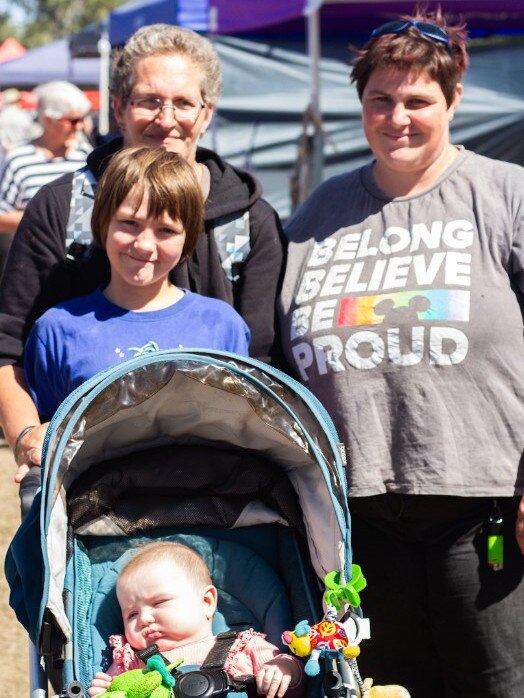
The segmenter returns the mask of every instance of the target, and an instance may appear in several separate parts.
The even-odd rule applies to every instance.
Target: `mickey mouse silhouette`
[[[391,326],[397,326],[412,325],[419,321],[418,313],[427,311],[430,307],[430,300],[424,296],[420,295],[410,298],[408,304],[396,307],[393,299],[384,299],[380,301],[375,305],[374,310],[375,315],[380,316],[384,316],[382,322]]]

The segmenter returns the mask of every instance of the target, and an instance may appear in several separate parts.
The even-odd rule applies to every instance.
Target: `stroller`
[[[301,621],[321,618],[325,576],[335,570],[338,583],[351,579],[350,523],[344,468],[344,449],[323,406],[299,383],[261,362],[227,353],[175,350],[145,354],[100,373],[82,385],[63,402],[51,421],[44,443],[42,486],[9,549],[6,561],[6,576],[11,588],[10,602],[38,652],[31,663],[31,696],[46,698],[48,679],[59,695],[82,698],[93,675],[112,663],[106,645],[109,635],[123,632],[115,588],[117,573],[138,544],[154,540],[178,540],[198,550],[207,562],[219,596],[213,631],[253,629],[266,633],[269,641],[282,648],[282,633]],[[347,661],[340,655],[335,662],[326,659],[323,679],[311,680],[311,696],[361,696],[365,692],[354,660]],[[353,602],[346,614],[356,644],[365,634],[358,603]]]

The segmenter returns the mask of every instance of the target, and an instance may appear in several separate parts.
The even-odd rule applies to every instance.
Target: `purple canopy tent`
[[[109,12],[109,39],[112,45],[116,46],[125,42],[129,36],[141,26],[158,22],[163,22],[188,27],[196,31],[224,34],[247,31],[281,23],[301,17],[304,8],[305,0],[268,0],[264,2],[249,0],[135,0]]]
[[[403,14],[412,14],[415,0],[263,0],[156,0],[135,0],[110,12],[108,25],[109,39],[112,46],[121,45],[140,26],[157,22],[177,24],[210,34],[230,35],[265,29],[266,37],[286,31],[303,31],[305,20],[307,28],[307,40],[311,69],[311,101],[314,109],[318,111],[319,97],[319,61],[321,53],[321,28],[324,33],[367,33],[376,25]],[[441,7],[446,16],[455,21],[461,18],[467,23],[469,30],[486,33],[512,29],[524,32],[524,0],[456,0],[431,0],[425,4],[429,10]]]
[[[329,33],[347,31],[354,33],[366,33],[378,23],[412,11],[416,0],[263,0],[161,0],[136,0],[112,11],[109,15],[109,38],[113,46],[121,44],[140,26],[157,22],[166,22],[189,27],[197,31],[221,34],[238,34],[266,28],[268,33],[284,31],[292,27],[299,30],[303,25],[304,20],[318,13],[323,31]],[[524,0],[441,0],[437,2],[431,0],[425,4],[431,9],[440,5],[447,16],[455,18],[460,16],[467,22],[469,29],[491,33],[504,28],[524,31]]]
[[[99,58],[71,58],[67,38],[63,38],[27,51],[24,55],[0,64],[0,87],[4,89],[11,86],[28,89],[40,83],[52,80],[67,80],[83,88],[94,88],[98,86],[99,80]]]
[[[209,25],[208,30],[223,34],[239,33],[276,25],[302,17],[308,17],[319,11],[323,30],[330,33],[350,28],[352,32],[368,32],[378,23],[396,17],[400,14],[411,14],[416,0],[266,0],[262,3],[256,0],[208,0],[209,14],[214,26]],[[471,29],[479,29],[491,32],[502,27],[509,28],[524,29],[524,3],[520,0],[442,0],[426,3],[430,9],[440,5],[446,15],[456,17],[461,15]]]

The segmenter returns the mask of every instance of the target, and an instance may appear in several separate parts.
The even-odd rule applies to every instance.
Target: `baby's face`
[[[167,560],[160,560],[150,568],[141,568],[133,571],[117,584],[117,594],[123,617],[126,638],[132,647],[139,650],[156,643],[161,651],[166,651],[187,643],[202,639],[211,633],[211,620],[216,606],[216,594],[213,587],[200,587],[188,578],[184,570],[180,569],[174,562]]]

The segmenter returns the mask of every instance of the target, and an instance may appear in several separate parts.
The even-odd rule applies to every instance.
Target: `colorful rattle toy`
[[[350,637],[344,624],[337,620],[337,611],[345,604],[355,607],[360,606],[360,598],[359,593],[366,585],[366,581],[362,574],[361,568],[357,565],[352,565],[352,581],[345,584],[340,583],[341,575],[337,572],[332,572],[326,575],[325,582],[327,588],[324,597],[327,609],[323,619],[318,623],[311,625],[305,620],[299,622],[293,631],[285,631],[282,635],[282,640],[296,656],[309,658],[305,666],[305,673],[309,676],[316,676],[320,671],[319,660],[321,656],[331,659],[335,659],[340,656],[349,660],[354,660],[360,654],[358,624],[358,618],[355,614],[351,614],[353,623],[358,628],[354,637]]]
[[[322,621],[311,626],[305,620],[298,623],[293,631],[285,631],[282,635],[282,640],[297,657],[309,657],[304,669],[307,676],[316,676],[320,670],[318,658],[321,656],[336,656],[340,654],[348,659],[355,659],[360,652],[359,648],[356,644],[351,644],[343,625],[336,621],[336,613],[328,609]]]

